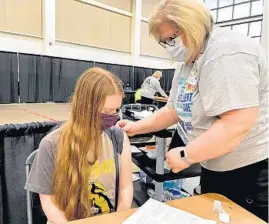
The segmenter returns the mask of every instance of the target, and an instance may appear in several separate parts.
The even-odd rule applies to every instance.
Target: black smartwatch
[[[184,162],[190,166],[193,164],[188,160],[188,155],[185,147],[183,147],[181,148],[179,154],[180,152],[180,157]]]

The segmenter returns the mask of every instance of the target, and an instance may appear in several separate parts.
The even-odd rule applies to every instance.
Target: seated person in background
[[[156,92],[159,92],[163,97],[168,98],[167,94],[164,92],[160,85],[160,83],[159,81],[162,76],[162,74],[160,71],[156,71],[153,75],[146,78],[143,83],[141,87],[142,91],[141,96],[141,103],[144,104],[153,104],[153,99]]]
[[[72,109],[71,116],[63,126],[55,130],[46,136],[41,142],[28,179],[25,188],[33,192],[39,193],[42,207],[48,219],[49,223],[58,224],[66,223],[68,221],[89,217],[94,215],[129,209],[131,206],[133,198],[133,191],[130,144],[128,139],[122,130],[113,126],[116,122],[124,93],[122,87],[120,80],[109,72],[98,68],[93,68],[85,71],[78,80],[76,86],[72,101]]]

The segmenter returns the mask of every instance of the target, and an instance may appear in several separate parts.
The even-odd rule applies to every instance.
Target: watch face
[[[185,152],[183,149],[181,152],[180,150],[180,154],[181,158],[185,158],[186,157]]]

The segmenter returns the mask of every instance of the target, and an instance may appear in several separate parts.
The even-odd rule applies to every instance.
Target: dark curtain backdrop
[[[88,68],[94,67],[93,66],[93,62],[80,61],[76,60],[67,59],[53,58],[52,61],[52,71],[53,75],[51,76],[53,77],[52,84],[53,82],[52,89],[52,100],[56,102],[65,102],[69,100],[74,90],[75,84],[77,79],[81,74],[84,71]]]
[[[18,64],[17,55],[16,53],[0,52],[0,103],[17,103],[18,101]]]
[[[111,72],[122,80],[124,88],[127,84],[130,84],[128,85],[134,89],[134,81],[133,68],[132,66],[118,65],[95,62],[95,67],[99,67],[107,70]]]
[[[68,101],[74,90],[74,87],[77,79],[83,71],[89,68],[93,67],[93,62],[89,62],[76,60],[47,57],[31,55],[19,55],[19,66],[20,86],[21,102],[33,103],[38,102],[46,102],[51,101],[60,102],[64,102]]]
[[[40,56],[28,55],[19,55],[19,68],[20,86],[20,90],[21,102],[38,102],[38,94],[37,94],[39,87],[40,89],[39,83],[39,79],[38,81],[39,74],[37,74],[39,71]],[[43,85],[40,82],[41,86]]]
[[[164,69],[166,70],[162,70],[162,78],[160,82],[162,87],[165,91],[170,91],[172,84],[173,77],[174,75],[175,69]]]
[[[24,166],[26,159],[32,151],[38,148],[39,143],[46,133],[50,131],[56,124],[52,122],[44,122],[33,123],[18,125],[6,125],[0,126],[0,177],[1,175],[0,184],[0,188],[1,192],[0,197],[0,223],[7,224],[27,224],[26,201],[26,194],[24,188],[26,179],[25,176],[25,166]]]
[[[53,78],[52,67],[52,59],[51,57],[41,56],[40,59],[38,74],[39,85],[39,89],[37,90],[37,94],[38,102],[44,102],[53,101],[52,94],[52,82]]]
[[[19,54],[4,52],[0,52],[0,103],[17,103],[20,95],[20,99],[22,103],[40,103],[53,101],[54,102],[65,102],[69,100],[74,90],[76,81],[83,71],[94,66],[106,69],[110,71],[122,80],[124,88],[128,83],[132,89],[135,90],[140,88],[145,78],[153,74],[157,69],[110,64],[105,63],[75,60],[71,59],[57,58],[45,56],[24,54]],[[163,77],[160,82],[163,89],[166,91],[170,91],[174,70],[172,69],[163,69]],[[19,84],[18,81],[18,75],[19,77]]]
[[[52,57],[37,56],[33,55],[19,54],[19,68],[20,86],[20,90],[21,102],[26,103],[45,102],[52,101]]]

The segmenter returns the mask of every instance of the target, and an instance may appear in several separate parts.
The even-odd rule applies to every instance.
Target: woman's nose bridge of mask
[[[171,36],[160,38],[162,39],[158,42],[161,43],[161,47],[162,45],[165,49],[168,46],[172,46],[179,45],[183,44],[183,42],[182,38],[184,34],[182,33],[178,30],[177,30],[172,34],[174,35],[169,35]]]

